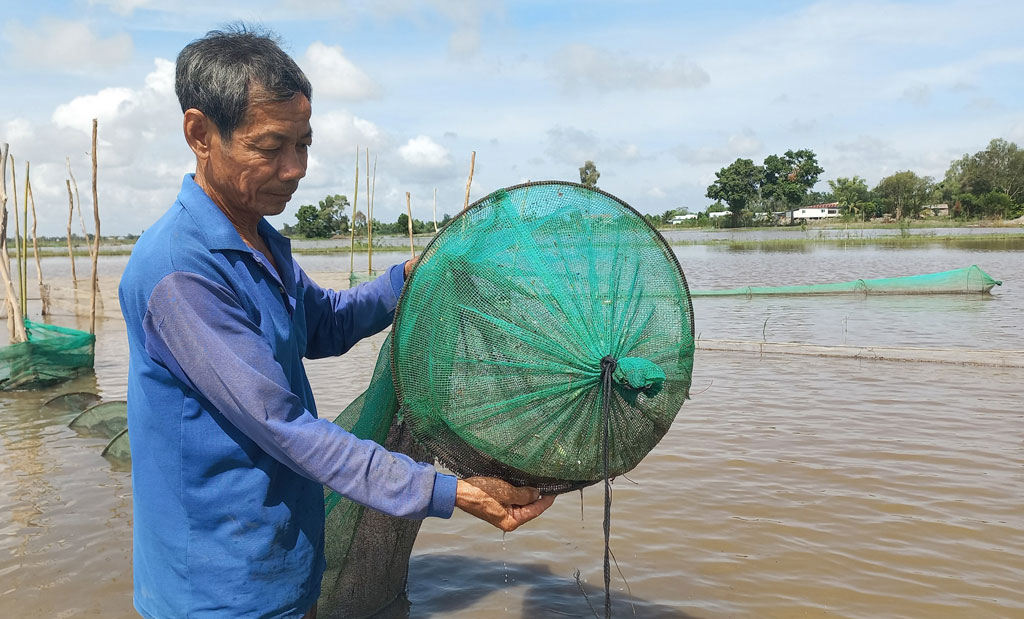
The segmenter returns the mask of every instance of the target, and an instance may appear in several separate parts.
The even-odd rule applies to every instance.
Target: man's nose
[[[305,152],[300,152],[300,149],[288,149],[288,153],[284,155],[279,172],[279,179],[285,181],[297,181],[305,176],[307,165],[307,156]]]

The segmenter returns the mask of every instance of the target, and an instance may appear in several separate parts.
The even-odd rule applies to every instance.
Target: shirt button
[[[258,256],[254,255],[253,257],[256,263],[261,263],[261,258]]]

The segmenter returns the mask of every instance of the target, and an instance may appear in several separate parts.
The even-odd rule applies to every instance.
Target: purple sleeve
[[[315,418],[290,389],[283,368],[275,361],[273,351],[231,291],[194,273],[176,272],[164,277],[152,291],[143,325],[148,353],[275,459],[304,476],[318,482],[359,503],[395,516],[418,519],[430,516],[449,517],[453,511],[456,479],[436,472],[430,464],[417,463],[403,454],[392,453],[372,441],[360,439],[327,420]]]
[[[346,290],[333,290],[321,288],[299,268],[298,275],[302,289],[303,301],[307,327],[307,345],[304,357],[314,359],[343,354],[361,339],[382,331],[392,323],[396,306],[404,283],[404,262],[393,266],[376,279]]]

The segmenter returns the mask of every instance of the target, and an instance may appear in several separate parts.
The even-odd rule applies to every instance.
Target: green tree
[[[585,186],[592,189],[596,189],[598,180],[600,175],[593,161],[587,160],[583,167],[579,168],[580,182]]]
[[[789,149],[782,155],[770,155],[764,160],[763,177],[760,187],[762,199],[772,204],[783,205],[788,208],[799,206],[807,194],[818,181],[824,170],[818,165],[815,153],[808,148],[795,151]]]
[[[752,159],[737,159],[731,164],[716,173],[716,181],[707,188],[706,196],[714,200],[725,202],[732,214],[732,226],[738,226],[743,212],[751,201],[758,196],[758,188],[763,178],[764,169],[753,164]]]
[[[311,238],[328,238],[348,231],[348,216],[344,213],[349,204],[347,197],[343,195],[329,195],[319,202],[318,206],[308,205],[301,205],[296,214],[297,223],[294,229],[296,233]]]
[[[881,179],[874,192],[884,206],[894,213],[897,219],[915,216],[920,212],[922,206],[926,205],[933,194],[933,185],[931,177],[920,177],[911,171],[902,171]]]
[[[1005,194],[1010,200],[1009,212],[1015,212],[1017,206],[1024,205],[1024,151],[1014,143],[1001,139],[993,139],[985,150],[961,158],[952,162],[940,187],[942,199],[953,204],[953,210],[956,214],[970,217],[993,216],[993,211],[999,211],[1003,199],[994,196],[984,199],[989,193]]]
[[[869,212],[873,212],[875,206],[871,200],[871,193],[865,180],[857,175],[852,178],[842,177],[828,181],[835,200],[839,204],[842,214],[865,220]]]

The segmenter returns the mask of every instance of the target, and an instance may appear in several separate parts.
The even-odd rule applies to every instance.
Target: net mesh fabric
[[[323,576],[318,612],[320,619],[371,616],[390,606],[401,607],[404,602],[409,559],[421,521],[392,517],[349,500],[332,491],[325,494],[326,527],[325,550],[327,567]],[[415,444],[405,426],[397,418],[398,404],[393,385],[391,366],[391,336],[383,344],[368,389],[349,405],[334,421],[360,438],[372,440],[392,451],[404,453],[418,461],[427,461],[431,456]]]
[[[95,336],[78,330],[24,320],[29,340],[0,348],[0,390],[29,389],[39,388],[73,378],[83,370],[93,368]]]
[[[401,297],[394,325],[393,366],[402,415],[417,441],[459,475],[488,475],[540,488],[543,492],[564,492],[602,480],[602,441],[601,360],[608,357],[624,363],[628,371],[617,372],[609,413],[609,476],[629,472],[666,433],[689,391],[694,345],[692,311],[685,277],[666,241],[632,208],[607,193],[570,183],[542,182],[510,187],[487,196],[450,223],[425,250]]]
[[[966,294],[989,293],[994,286],[1001,285],[1001,281],[994,279],[975,264],[969,267],[936,273],[898,277],[871,279],[860,279],[846,282],[787,286],[750,286],[728,289],[692,291],[692,296],[820,295],[849,294]]]

